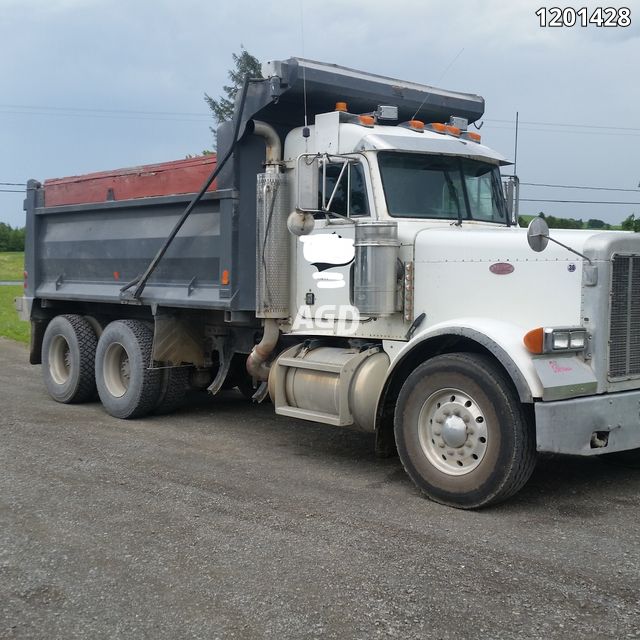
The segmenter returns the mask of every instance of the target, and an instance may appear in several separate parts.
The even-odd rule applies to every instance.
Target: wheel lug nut
[[[441,431],[439,430],[434,430],[434,434],[435,436],[439,436],[441,435]]]
[[[439,442],[441,443],[438,443],[439,448],[444,449],[445,447],[444,443],[443,442]]]

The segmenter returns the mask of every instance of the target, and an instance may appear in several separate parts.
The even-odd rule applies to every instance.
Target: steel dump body
[[[41,299],[97,302],[121,304],[124,300],[120,289],[145,270],[201,184],[215,165],[214,158],[189,161],[191,174],[185,177],[185,160],[76,178],[48,181],[42,186],[32,180],[29,185],[26,207],[30,246],[27,250],[28,295]],[[252,308],[255,283],[252,234],[247,238],[251,267],[242,271],[246,281],[241,282],[233,267],[234,237],[236,253],[245,250],[233,228],[236,222],[237,200],[232,189],[206,192],[187,220],[150,279],[140,302],[144,305],[154,305],[211,309]],[[146,194],[185,190],[186,186],[191,192],[150,196]],[[248,294],[241,299],[235,293],[240,283]],[[222,271],[227,271],[228,281],[222,285]],[[134,196],[119,201],[119,194]],[[77,203],[82,198],[93,202]],[[50,200],[58,206],[47,206]]]

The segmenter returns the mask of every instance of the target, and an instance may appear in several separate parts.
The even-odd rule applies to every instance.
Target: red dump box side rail
[[[44,184],[45,196],[45,207],[51,207],[136,199],[140,198],[196,193],[216,166],[216,154],[206,156],[87,174],[46,180]],[[215,181],[207,191],[216,191]]]

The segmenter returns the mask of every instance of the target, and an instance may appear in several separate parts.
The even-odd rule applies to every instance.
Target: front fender
[[[394,371],[411,352],[425,342],[443,336],[459,336],[474,341],[491,352],[507,371],[513,381],[522,402],[531,403],[534,398],[541,398],[543,394],[543,387],[534,367],[531,355],[524,346],[523,341],[524,332],[522,328],[508,323],[484,318],[462,318],[454,322],[436,324],[416,333],[408,343],[385,341],[385,348],[392,360],[388,375],[391,379]]]

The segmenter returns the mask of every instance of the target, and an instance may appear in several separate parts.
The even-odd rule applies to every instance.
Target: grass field
[[[1,336],[25,343],[29,343],[29,338],[30,326],[28,322],[21,321],[14,306],[14,298],[22,295],[23,290],[22,286],[0,286],[0,336]]]
[[[29,323],[19,320],[14,304],[14,298],[22,295],[23,289],[22,284],[14,286],[0,286],[0,336],[26,343],[29,343],[29,334],[30,328]],[[14,281],[22,283],[24,266],[24,252],[0,252],[0,281]]]
[[[0,252],[0,281],[15,281],[22,282],[23,280],[24,262],[24,252]]]

